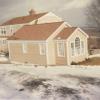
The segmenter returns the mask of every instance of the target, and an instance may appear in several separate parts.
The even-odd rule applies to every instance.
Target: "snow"
[[[100,57],[100,54],[92,54],[94,55],[90,55],[89,58]]]
[[[4,54],[0,54],[0,62],[7,62],[9,60]]]
[[[35,67],[32,65],[24,65],[18,64],[20,65],[8,64],[4,64],[6,65],[1,64],[0,67],[0,100],[100,100],[100,67],[98,66],[64,66],[50,67],[50,66],[46,68],[43,66]]]
[[[26,64],[28,65],[16,64],[0,64],[1,68],[0,66],[0,69],[11,70],[15,70],[20,71],[25,73],[29,73],[30,74],[35,75],[35,77],[48,77],[52,75],[54,76],[52,77],[56,77],[57,74],[63,74],[61,73],[66,74],[68,74],[82,76],[96,77],[100,77],[100,66],[84,66],[80,65],[79,67],[79,65],[75,66],[76,65],[70,66],[47,66],[49,67],[40,66],[34,67],[34,65],[30,65]]]

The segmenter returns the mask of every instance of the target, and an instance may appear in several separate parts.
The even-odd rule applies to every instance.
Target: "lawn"
[[[93,57],[95,58],[90,58],[85,61],[79,63],[79,65],[100,65],[100,57]]]

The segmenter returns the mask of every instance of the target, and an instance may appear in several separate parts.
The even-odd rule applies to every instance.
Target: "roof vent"
[[[35,10],[31,9],[29,12],[29,15],[33,15],[36,14]]]

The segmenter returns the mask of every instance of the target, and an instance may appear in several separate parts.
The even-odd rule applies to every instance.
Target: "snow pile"
[[[99,78],[85,77],[80,76],[76,76],[65,74],[56,74],[56,76],[52,76],[55,74],[48,74],[48,76],[46,76],[47,74],[44,76],[44,74],[41,78],[41,74],[35,74],[34,75],[27,73],[21,72],[14,70],[10,71],[6,70],[0,70],[0,100],[100,100],[100,80]],[[34,73],[34,71],[32,72]]]

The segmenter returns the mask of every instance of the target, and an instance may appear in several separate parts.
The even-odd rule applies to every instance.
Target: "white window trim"
[[[65,45],[63,41],[57,41],[57,56],[60,57],[65,57]],[[63,46],[63,51],[64,49],[63,53],[64,51],[64,56],[63,54],[62,56],[59,50],[59,44],[60,42]]]
[[[39,46],[40,55],[44,55],[45,57],[46,53],[46,44],[44,43],[40,43]],[[43,53],[43,51],[44,51],[44,52]]]
[[[27,48],[28,49],[27,47],[27,43],[25,42],[23,43],[22,44],[22,50],[24,54],[28,52]]]

